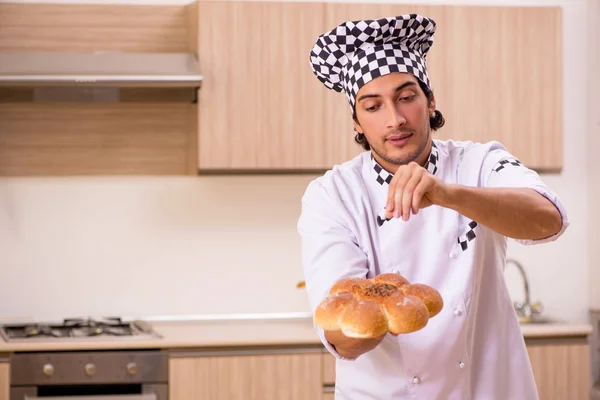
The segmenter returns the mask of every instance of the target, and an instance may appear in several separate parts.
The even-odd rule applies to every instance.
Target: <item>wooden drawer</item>
[[[323,375],[323,385],[334,385],[336,378],[336,370],[335,372],[336,364],[336,360],[334,356],[327,352],[322,355]]]

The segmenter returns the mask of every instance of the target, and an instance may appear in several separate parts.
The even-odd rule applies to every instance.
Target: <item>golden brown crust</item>
[[[402,290],[405,295],[410,295],[415,296],[422,300],[426,306],[428,310],[430,318],[435,316],[442,310],[443,306],[443,300],[439,292],[431,287],[426,285],[420,284],[410,284],[402,287]]]
[[[349,305],[344,313],[340,322],[341,331],[345,336],[355,338],[373,338],[378,337],[384,334],[388,331],[388,326],[387,319],[379,302],[370,300],[355,301]]]
[[[314,318],[316,325],[326,330],[339,330],[342,317],[347,307],[352,303],[356,303],[357,301],[351,293],[347,292],[339,292],[328,296],[318,305],[315,311]]]
[[[372,279],[374,283],[387,283],[392,284],[398,287],[401,287],[405,285],[409,284],[408,280],[399,274],[393,273],[385,273],[377,276]]]
[[[418,298],[414,296],[408,296],[400,294],[383,299],[382,306],[387,318],[389,332],[395,335],[409,333],[417,331],[421,329],[427,325],[429,318],[428,310],[424,303]]]
[[[371,284],[370,279],[360,278],[356,278],[350,277],[352,278],[343,278],[341,279],[333,285],[328,294],[332,294],[340,292],[352,292],[352,288],[355,286],[365,286]]]
[[[419,284],[410,284],[405,278],[398,274],[382,274],[372,279],[358,278],[344,278],[335,283],[330,290],[329,295],[317,306],[314,316],[315,325],[325,330],[332,331],[341,330],[345,336],[356,338],[375,338],[389,332],[395,335],[413,332],[421,329],[427,325],[429,318],[433,317],[439,313],[443,306],[443,301],[439,292],[430,286]]]

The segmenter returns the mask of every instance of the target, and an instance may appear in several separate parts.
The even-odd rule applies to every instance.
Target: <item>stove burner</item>
[[[61,337],[61,333],[57,331],[48,326],[32,325],[30,326],[26,326],[23,328],[25,337],[46,336]]]
[[[23,325],[3,326],[3,333],[10,339],[24,339],[38,337],[61,338],[111,336],[133,336],[142,333],[150,333],[145,326],[138,326],[138,322],[124,322],[121,318],[115,317],[98,319],[86,318],[68,319],[64,319],[62,324],[37,324]]]
[[[25,334],[28,336],[35,336],[39,334],[40,332],[39,328],[34,326],[29,326],[24,328]]]
[[[116,317],[112,317],[108,318],[104,318],[99,320],[94,320],[90,318],[84,319],[64,319],[63,324],[64,326],[73,327],[84,327],[107,326],[123,326],[124,322],[120,318]]]

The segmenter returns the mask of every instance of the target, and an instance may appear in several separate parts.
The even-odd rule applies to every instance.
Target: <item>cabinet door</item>
[[[322,354],[323,376],[323,381],[324,385],[334,385],[336,380],[336,360],[334,356],[327,352]]]
[[[0,363],[0,400],[9,400],[10,376],[10,372],[9,363]]]
[[[170,390],[170,400],[282,400],[280,399],[293,400],[321,399],[323,391],[321,376],[321,353],[313,354],[253,355],[192,357],[174,358],[170,360],[169,384]]]
[[[336,360],[334,356],[327,352],[324,352],[322,356],[322,376],[323,386],[324,392],[322,400],[334,400],[335,396],[336,366]]]
[[[328,155],[340,145],[330,142],[324,129],[326,116],[324,102],[327,91],[312,73],[309,64],[309,53],[318,35],[325,30],[324,3],[287,2],[203,1],[199,3],[199,29],[198,50],[200,67],[204,80],[199,96],[199,170],[225,169],[268,170],[322,169],[339,160],[347,158],[347,154],[340,154],[334,159]],[[325,147],[334,144],[333,150]]]
[[[550,344],[543,343],[539,344],[528,344],[527,347],[538,389],[540,400],[562,400],[566,399],[583,400],[589,398],[590,382],[589,347],[588,343],[575,343],[575,344],[555,342]]]

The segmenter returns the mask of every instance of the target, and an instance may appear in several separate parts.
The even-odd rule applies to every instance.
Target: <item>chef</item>
[[[538,396],[522,333],[503,276],[508,237],[528,246],[556,240],[568,226],[566,211],[555,193],[541,180],[537,173],[527,168],[498,142],[479,143],[435,139],[435,131],[443,126],[444,118],[437,107],[426,67],[426,55],[433,43],[436,22],[423,16],[412,14],[380,19],[346,22],[319,36],[310,53],[310,64],[315,76],[329,89],[346,94],[356,132],[355,140],[366,150],[310,182],[303,196],[298,224],[307,292],[313,312],[335,282],[345,277],[371,278],[382,273],[399,273],[411,282],[433,286],[443,296],[444,308],[420,331],[395,336],[387,334],[375,339],[352,339],[339,332],[315,328],[327,350],[336,357],[336,400],[438,399],[477,400],[535,400]]]

